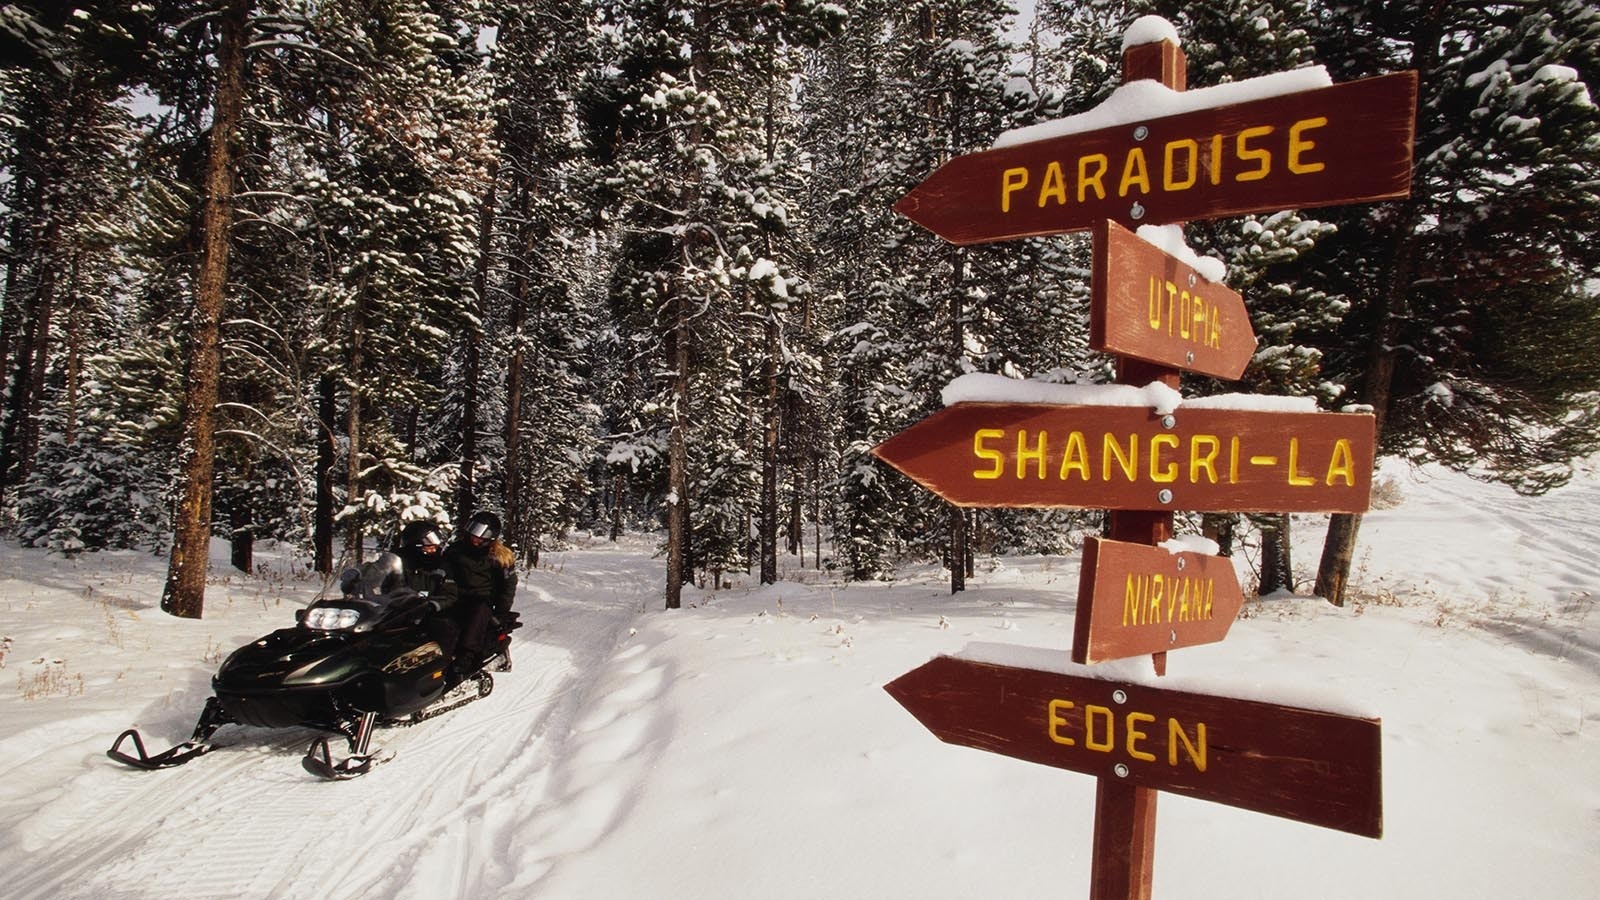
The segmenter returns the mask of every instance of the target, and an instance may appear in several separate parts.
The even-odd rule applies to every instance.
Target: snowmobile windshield
[[[404,586],[405,581],[403,560],[396,554],[391,552],[385,552],[372,562],[363,566],[360,578],[353,593],[362,599],[380,603],[384,595]]]

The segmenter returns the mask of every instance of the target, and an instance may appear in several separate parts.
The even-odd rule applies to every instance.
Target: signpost
[[[1311,90],[1157,118],[955,157],[897,202],[895,210],[955,244],[975,244],[1088,229],[1101,220],[1158,224],[1403,197],[1409,194],[1417,76],[1404,72]]]
[[[1251,359],[1258,344],[1242,296],[1224,285],[1205,279],[1198,271],[1108,219],[1095,225],[1090,315],[1090,348],[1224,379],[1238,379]]]
[[[1123,510],[1282,511],[1365,511],[1370,504],[1375,422],[1370,414],[1247,410],[1181,407],[1169,416],[1155,416],[1148,407],[967,402],[945,408],[874,448],[879,458],[954,505],[969,507],[1067,507]]]
[[[1075,663],[1089,664],[1221,641],[1226,636],[1244,600],[1231,560],[1197,552],[1175,552],[1140,544],[1089,538],[1083,549],[1072,658]]]
[[[942,741],[1145,788],[1166,791],[1373,838],[1381,837],[1381,721],[1258,701],[1227,698],[945,657],[937,658],[887,684],[884,689]]]
[[[1179,386],[1181,370],[1237,379],[1253,355],[1255,344],[1242,298],[1121,227],[1403,197],[1409,194],[1418,75],[1404,72],[1339,85],[1183,112],[956,157],[899,200],[894,209],[957,245],[1095,229],[1090,345],[1115,355],[1118,384]],[[980,507],[1083,507],[1108,509],[1105,540],[1091,539],[1085,550],[1072,655],[1081,664],[1151,653],[1158,676],[1165,673],[1166,650],[1223,639],[1242,599],[1230,560],[1154,547],[1172,536],[1173,511],[1362,512],[1368,507],[1376,439],[1373,416],[1187,404],[1164,416],[1143,407],[958,402],[875,447],[876,455],[954,505]],[[1090,900],[1142,900],[1150,895],[1157,791],[1166,790],[1373,837],[1381,835],[1380,730],[1376,720],[940,657],[885,686],[894,697],[943,740],[1097,776]],[[1153,79],[1176,93],[1186,88],[1186,59],[1175,42],[1164,40],[1124,50],[1123,80]]]

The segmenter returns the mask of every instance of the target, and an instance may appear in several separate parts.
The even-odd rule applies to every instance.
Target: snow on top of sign
[[[1072,662],[1066,649],[1029,647],[1003,643],[971,642],[953,656],[971,662],[1013,667],[1093,679],[1261,702],[1363,718],[1379,718],[1378,714],[1347,696],[1312,685],[1288,685],[1281,680],[1268,677],[1257,679],[1242,675],[1209,673],[1203,676],[1156,676],[1147,655],[1084,666]],[[1329,615],[1358,615],[1330,607],[1322,612]]]
[[[1157,15],[1146,15],[1135,20],[1125,32],[1122,45],[1122,52],[1126,53],[1129,48],[1168,40],[1175,45],[1182,46],[1177,29],[1166,19]]]
[[[1104,101],[1086,112],[1005,132],[994,141],[993,148],[1000,148],[1201,110],[1232,105],[1331,86],[1332,82],[1325,67],[1317,66],[1270,74],[1245,80],[1185,91],[1175,91],[1151,79],[1142,79],[1121,85]]]
[[[1180,224],[1159,225],[1140,225],[1136,232],[1137,237],[1153,245],[1194,269],[1204,278],[1214,283],[1221,283],[1226,278],[1227,270],[1226,265],[1222,260],[1212,257],[1199,255],[1188,246]]]
[[[1015,379],[989,373],[968,373],[949,382],[941,392],[941,399],[946,407],[962,402],[1032,403],[1065,405],[1148,407],[1157,415],[1173,413],[1181,406],[1197,409],[1217,409],[1278,412],[1317,412],[1316,399],[1310,397],[1248,394],[1235,393],[1185,399],[1177,390],[1159,382],[1153,382],[1142,387],[1112,384],[1061,384]]]
[[[1158,546],[1173,554],[1187,552],[1203,554],[1209,556],[1217,556],[1220,552],[1220,547],[1218,543],[1201,535],[1189,534],[1176,536],[1166,541],[1161,542]]]
[[[970,373],[953,379],[940,394],[946,407],[961,402],[1037,403],[1063,405],[1151,407],[1159,414],[1166,414],[1176,409],[1182,398],[1176,390],[1156,381],[1142,387],[1110,384],[1057,384],[1035,381],[1025,381],[987,373]]]

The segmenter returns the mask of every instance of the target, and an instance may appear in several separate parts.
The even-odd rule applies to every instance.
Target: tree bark
[[[763,408],[763,441],[761,451],[761,491],[759,525],[760,584],[774,584],[777,580],[778,461],[780,396],[776,357],[779,352],[779,330],[775,311],[767,309],[765,317],[766,351],[763,366],[765,393]]]
[[[1261,572],[1258,595],[1266,595],[1281,590],[1293,590],[1292,561],[1290,547],[1290,517],[1286,514],[1271,514],[1257,517],[1256,522],[1262,534],[1262,553]]]
[[[335,434],[335,379],[331,373],[324,373],[318,381],[318,432],[314,521],[313,526],[314,561],[315,572],[331,576],[333,568],[333,553],[334,505],[333,476],[337,452]]]
[[[687,299],[680,294],[674,298],[675,314],[673,337],[673,398],[668,445],[669,468],[668,543],[667,578],[665,605],[667,609],[680,609],[682,587],[688,577],[689,555],[688,474],[685,426],[689,397],[689,337]]]
[[[215,414],[218,397],[220,361],[219,334],[228,273],[229,233],[233,217],[233,185],[237,168],[233,146],[244,99],[244,47],[251,0],[229,0],[220,23],[217,82],[205,182],[205,197],[201,223],[203,243],[195,309],[192,315],[187,376],[182,417],[183,437],[180,446],[180,497],[175,514],[175,535],[160,607],[177,617],[198,618],[202,617],[211,525]]]
[[[479,212],[478,258],[474,269],[474,290],[476,297],[476,323],[469,326],[465,339],[465,357],[463,377],[463,410],[461,426],[461,458],[457,497],[457,521],[464,523],[471,517],[478,503],[475,486],[479,395],[479,383],[481,379],[483,326],[487,316],[489,273],[492,256],[498,181],[498,161],[491,163],[488,173],[488,184]]]

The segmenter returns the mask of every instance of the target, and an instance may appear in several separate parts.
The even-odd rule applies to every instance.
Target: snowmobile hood
[[[219,691],[250,693],[303,686],[327,686],[345,681],[371,668],[356,650],[354,635],[341,632],[327,632],[302,628],[279,629],[233,652],[224,662],[213,679],[213,687]]]

